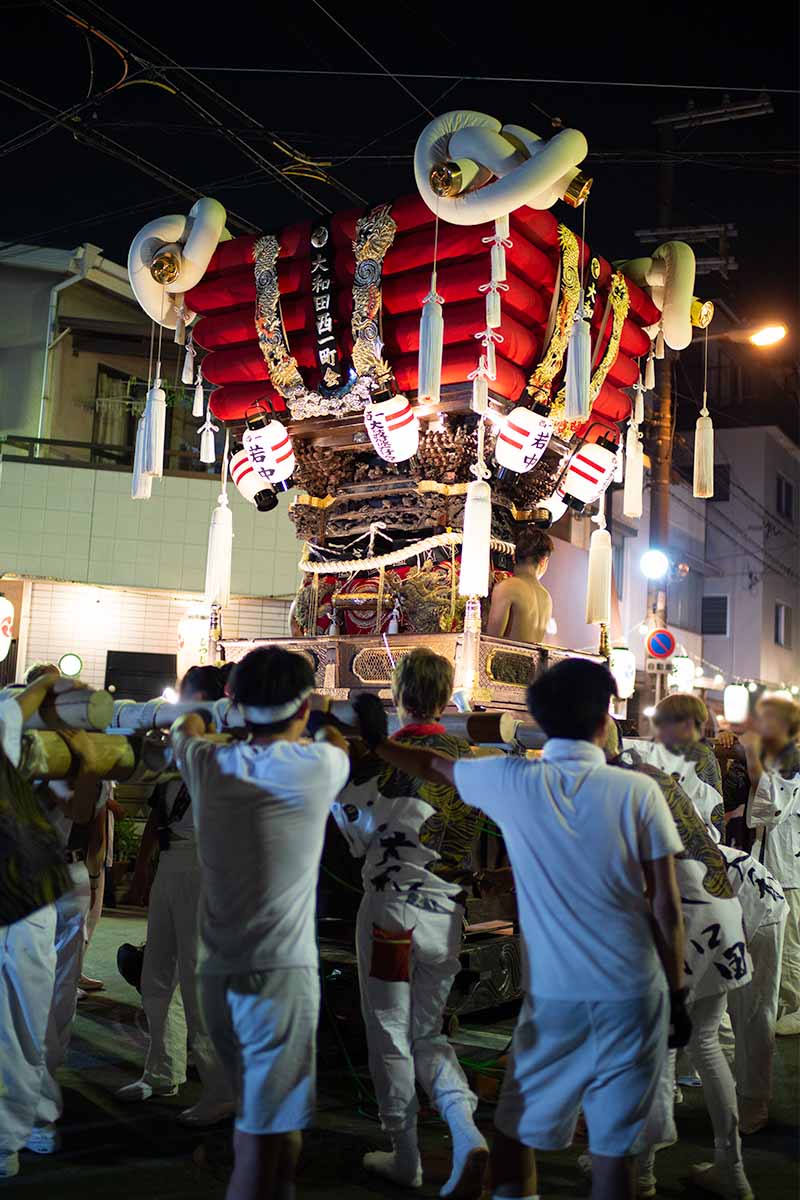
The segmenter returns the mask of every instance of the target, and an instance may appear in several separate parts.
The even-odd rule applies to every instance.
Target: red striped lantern
[[[604,439],[595,442],[582,444],[572,455],[556,492],[570,507],[582,509],[595,503],[604,492],[613,477],[616,466],[616,445]]]
[[[499,428],[495,449],[495,459],[500,466],[518,473],[525,473],[532,469],[542,456],[549,443],[553,430],[553,422],[549,417],[524,407],[516,407],[505,419]]]
[[[230,457],[229,464],[229,473],[231,479],[244,499],[253,504],[261,511],[270,511],[276,507],[278,501],[274,489],[259,476],[244,450],[240,450]]]
[[[263,486],[283,483],[291,477],[295,468],[295,456],[291,440],[283,425],[278,420],[272,420],[259,427],[246,429],[242,436],[243,449]]]
[[[417,453],[419,442],[419,421],[408,399],[403,395],[399,394],[381,402],[367,405],[364,412],[365,426],[372,445],[380,457],[389,463],[398,463],[408,460]]]

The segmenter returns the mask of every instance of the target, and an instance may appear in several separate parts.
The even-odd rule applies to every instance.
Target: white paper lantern
[[[264,484],[279,484],[289,479],[295,470],[295,455],[290,437],[283,425],[278,420],[272,420],[258,428],[247,428],[242,436],[243,448],[256,474]]]
[[[208,662],[209,620],[209,611],[199,609],[190,611],[178,622],[177,653],[177,678],[179,683],[191,667],[197,665],[204,665]]]
[[[484,597],[488,595],[489,583],[491,539],[491,489],[484,480],[475,480],[468,485],[464,515],[463,537],[459,583],[460,596],[473,597]]]
[[[274,489],[259,476],[244,450],[240,450],[231,456],[229,460],[229,475],[243,498],[257,507],[261,512],[270,511],[276,507],[277,499]]]
[[[669,691],[684,693],[693,693],[696,679],[695,662],[686,654],[674,655],[670,661],[670,672],[667,679],[667,687]]]
[[[582,507],[594,504],[605,491],[613,476],[616,468],[616,448],[599,442],[582,444],[573,454],[557,490],[557,494],[571,507]]]
[[[499,427],[495,449],[495,459],[500,466],[518,473],[525,473],[533,468],[542,456],[549,443],[553,430],[553,423],[550,418],[524,407],[517,407],[508,415]]]
[[[548,510],[551,515],[551,525],[559,521],[567,509],[567,505],[563,498],[557,493],[553,493],[555,494],[541,503],[540,507]]]
[[[419,442],[419,421],[409,401],[405,396],[399,394],[376,404],[368,404],[364,412],[364,423],[371,442],[378,455],[387,462],[396,463],[408,460],[417,453]]]
[[[725,719],[731,724],[738,725],[745,723],[749,714],[750,695],[747,687],[742,684],[730,684],[724,688],[723,697],[723,707]]]
[[[634,694],[636,679],[636,658],[634,652],[624,644],[612,647],[610,655],[609,667],[617,686],[618,695],[620,699],[628,699]]]
[[[13,605],[7,597],[0,595],[0,662],[5,660],[10,650],[13,638],[13,630],[15,610]]]

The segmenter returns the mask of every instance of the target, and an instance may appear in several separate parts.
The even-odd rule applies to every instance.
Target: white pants
[[[458,969],[462,936],[463,910],[458,904],[452,913],[429,912],[401,900],[365,894],[358,915],[356,936],[362,1009],[365,1024],[371,1074],[376,1093],[383,1130],[392,1133],[415,1127],[418,1106],[414,1078],[418,1080],[443,1118],[453,1105],[472,1114],[477,1102],[442,1028],[445,1005]],[[412,931],[405,979],[375,978],[373,925],[388,934]]]
[[[783,949],[779,999],[781,1016],[800,1011],[800,888],[787,888],[783,890],[787,902],[788,912]]]
[[[78,982],[81,973],[86,941],[86,920],[91,902],[90,882],[87,868],[83,862],[69,867],[74,887],[55,902],[56,918],[55,943],[56,959],[55,982],[46,1035],[45,1069],[36,1120],[37,1124],[54,1123],[63,1113],[63,1101],[60,1087],[56,1080],[56,1072],[64,1061],[71,1036],[76,1011]]]
[[[200,1009],[197,987],[198,912],[201,888],[201,874],[194,858],[182,870],[180,860],[168,865],[163,861],[168,855],[184,853],[170,850],[165,852],[156,874],[149,901],[147,936],[141,983],[142,1003],[148,1021],[149,1043],[142,1079],[155,1088],[179,1087],[186,1079],[187,1049],[187,1029],[199,1075],[204,1087],[203,1099],[213,1104],[232,1100],[231,1089],[206,1031]]]
[[[739,1123],[736,1093],[733,1075],[720,1045],[719,1027],[723,1017],[728,993],[724,993],[695,1000],[690,1007],[693,1029],[688,1049],[701,1079],[706,1103],[714,1130],[715,1160],[729,1164],[741,1162],[741,1143],[738,1127]]]
[[[45,1037],[53,994],[56,965],[55,935],[56,921],[56,905],[48,905],[25,919],[0,929],[0,1152],[13,1152],[25,1145],[36,1120],[45,1069]]]
[[[778,1005],[781,960],[787,912],[785,908],[782,921],[759,927],[748,946],[753,961],[753,978],[749,984],[728,993],[728,1007],[735,1038],[735,1074],[738,1099],[763,1104],[766,1108],[771,1098],[774,1039]]]

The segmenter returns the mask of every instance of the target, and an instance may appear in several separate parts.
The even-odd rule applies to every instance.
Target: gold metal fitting
[[[605,624],[600,624],[600,635],[599,640],[598,653],[608,660],[610,657],[611,651],[608,626]]]
[[[593,184],[593,178],[586,175],[578,170],[563,196],[564,201],[570,206],[574,208],[578,208],[587,200]]]
[[[692,297],[690,315],[691,325],[704,330],[712,321],[714,314],[714,304],[711,300],[703,301],[696,297]]]
[[[154,258],[150,267],[150,273],[156,282],[163,285],[173,283],[178,277],[180,273],[180,258],[174,251],[166,250],[158,253]]]
[[[429,175],[429,182],[435,194],[440,197],[454,197],[460,193],[463,181],[461,169],[457,163],[452,161],[444,161],[433,165]]]

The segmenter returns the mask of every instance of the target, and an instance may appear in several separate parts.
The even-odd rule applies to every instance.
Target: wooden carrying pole
[[[86,688],[80,688],[47,697],[39,710],[32,715],[25,723],[25,730],[43,730],[61,727],[78,730],[97,731],[106,729],[112,722],[114,707],[113,695],[105,690],[96,691]]]

